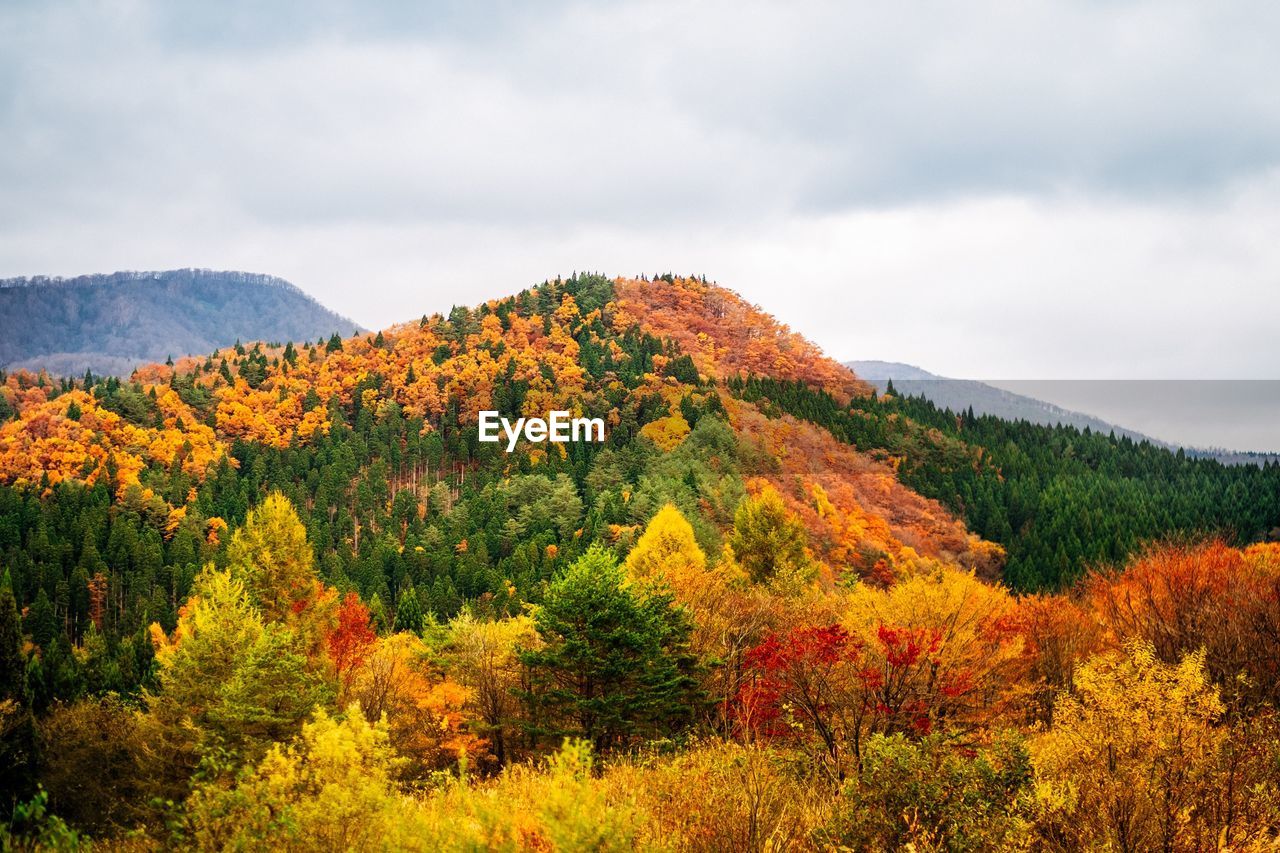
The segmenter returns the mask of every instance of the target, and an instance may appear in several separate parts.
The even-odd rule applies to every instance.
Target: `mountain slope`
[[[998,565],[947,511],[897,482],[890,467],[840,445],[829,433],[791,418],[763,418],[752,405],[722,396],[723,379],[755,370],[810,383],[845,399],[871,390],[849,371],[730,291],[693,279],[645,281],[588,276],[544,284],[513,297],[326,345],[260,346],[221,351],[216,358],[178,358],[174,382],[167,366],[140,367],[131,386],[104,382],[63,392],[32,386],[30,377],[11,377],[2,395],[18,418],[0,428],[0,479],[21,485],[83,481],[135,502],[163,501],[156,514],[183,509],[203,484],[253,469],[253,460],[301,451],[323,469],[354,427],[363,438],[353,464],[341,466],[343,483],[376,467],[377,489],[423,504],[436,484],[483,483],[504,471],[572,472],[584,501],[613,538],[630,536],[660,498],[643,487],[644,470],[629,462],[620,476],[634,485],[596,489],[591,478],[600,460],[648,458],[654,444],[698,469],[679,490],[662,492],[700,518],[706,541],[715,549],[743,489],[771,482],[797,512],[815,513],[815,553],[836,574],[903,567],[920,557],[961,561],[994,573]],[[493,408],[509,415],[544,415],[556,407],[605,418],[610,430],[606,447],[525,445],[512,455],[477,440],[477,411]],[[731,426],[728,451],[704,460],[699,444],[724,440],[713,423]],[[241,498],[224,507],[211,497],[200,515],[234,518],[244,511]],[[355,522],[343,535],[357,551],[368,529]],[[395,451],[379,452],[389,438],[373,429],[400,436]],[[664,455],[649,464],[673,465]],[[823,458],[842,460],[834,469]]]
[[[722,556],[746,495],[783,507],[813,575],[826,590],[857,581],[886,586],[949,563],[1024,589],[1062,588],[1094,564],[1124,559],[1153,537],[1210,531],[1247,543],[1280,523],[1280,467],[1228,469],[1144,443],[997,419],[957,417],[920,400],[874,394],[871,386],[735,293],[696,278],[612,279],[591,275],[545,283],[512,296],[351,338],[293,346],[251,344],[137,369],[129,380],[47,383],[29,374],[11,374],[0,389],[0,546],[19,569],[20,604],[58,595],[58,583],[78,591],[99,570],[110,588],[112,631],[130,631],[155,619],[170,628],[198,565],[225,558],[226,536],[270,490],[280,490],[297,506],[325,581],[392,605],[414,589],[423,609],[448,618],[465,605],[487,613],[517,613],[594,542],[625,555],[656,511],[671,503],[689,520],[703,553]],[[478,441],[478,411],[541,417],[558,408],[607,422],[605,442],[495,444]],[[59,614],[82,630],[87,611]],[[76,518],[95,519],[91,537]]]
[[[185,269],[159,272],[122,272],[65,279],[39,277],[0,280],[0,369],[46,370],[55,375],[82,375],[87,368],[97,374],[127,376],[136,365],[188,354],[204,354],[241,340],[302,341],[360,329],[349,320],[331,312],[289,282],[273,277],[248,273]]]
[[[937,375],[915,366],[901,363],[872,360],[855,360],[844,363],[883,394],[890,379],[900,394],[924,396],[940,408],[958,412],[972,408],[977,415],[990,415],[1006,420],[1026,420],[1032,423],[1051,426],[1060,424],[1107,434],[1113,432],[1118,436],[1126,436],[1136,441],[1158,441],[1135,431],[1107,422],[1097,417],[1063,408],[1048,402],[1012,392],[975,380],[954,379]]]
[[[922,396],[941,409],[957,412],[972,410],[977,415],[989,415],[1008,421],[1025,420],[1033,424],[1049,426],[1063,425],[1106,435],[1110,434],[1177,450],[1177,445],[1084,413],[978,381],[941,377],[913,365],[875,360],[855,360],[844,363],[883,394],[891,380],[896,390],[906,396]],[[1236,451],[1222,449],[1183,446],[1184,453],[1195,458],[1210,459],[1229,465],[1259,465],[1280,461],[1280,454]]]

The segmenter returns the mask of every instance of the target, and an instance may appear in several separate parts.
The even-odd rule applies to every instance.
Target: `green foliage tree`
[[[736,560],[756,583],[766,581],[783,569],[792,571],[803,570],[810,562],[807,552],[807,534],[802,524],[786,507],[780,495],[771,487],[765,487],[760,493],[743,501],[736,512],[729,542]]]
[[[31,636],[34,643],[42,649],[48,649],[52,643],[58,631],[57,621],[53,606],[45,590],[40,588],[26,618],[28,632]]]
[[[425,617],[415,589],[411,586],[401,594],[397,607],[394,628],[395,632],[406,631],[417,634],[421,633],[424,625]]]
[[[171,641],[158,652],[160,693],[150,696],[151,707],[169,724],[183,730],[192,726],[200,754],[229,756],[234,762],[244,756],[260,755],[269,743],[287,739],[316,707],[332,699],[332,687],[310,670],[293,633],[279,623],[266,623],[240,582],[227,573],[209,568],[197,579],[195,591]]]
[[[593,545],[552,584],[533,621],[545,647],[522,652],[521,659],[530,671],[531,687],[526,696],[546,718],[540,727],[558,734],[580,734],[602,751],[637,737],[676,730],[691,719],[700,698],[693,674],[694,664],[687,647],[692,626],[683,611],[673,606],[668,595],[627,585],[617,559],[603,547]]]
[[[1032,773],[1028,752],[1018,740],[1007,737],[975,756],[964,755],[943,737],[934,735],[915,742],[900,734],[874,736],[867,742],[858,775],[846,784],[837,817],[819,833],[821,840],[836,849],[984,851],[1010,848],[1026,837],[1032,819],[1031,798]]]
[[[288,613],[293,603],[310,592],[315,579],[314,554],[307,540],[306,530],[289,499],[279,492],[273,492],[257,507],[249,512],[243,526],[235,531],[227,551],[227,565],[234,577],[243,583],[246,590],[268,620],[280,620]]]

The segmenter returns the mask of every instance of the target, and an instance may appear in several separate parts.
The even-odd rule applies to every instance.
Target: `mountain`
[[[155,272],[124,272],[68,278],[32,277],[0,280],[0,369],[46,370],[53,375],[80,376],[88,369],[96,374],[127,376],[136,365],[191,354],[205,354],[240,340],[301,341],[361,330],[355,323],[332,312],[289,282],[270,276],[241,272],[184,269]]]
[[[404,582],[437,586],[443,611],[485,595],[535,599],[548,573],[595,540],[624,549],[657,508],[671,502],[687,514],[708,553],[719,553],[742,496],[769,487],[803,527],[823,584],[856,577],[886,582],[932,561],[956,564],[1022,589],[1061,588],[1094,564],[1123,560],[1146,540],[1182,531],[1220,531],[1236,543],[1265,538],[1280,522],[1280,466],[1228,468],[1125,436],[983,416],[957,416],[923,399],[876,395],[873,386],[731,291],[697,278],[617,279],[588,275],[543,283],[513,296],[324,344],[252,343],[136,369],[128,382],[99,379],[48,384],[29,374],[10,374],[0,389],[0,482],[19,492],[65,488],[70,502],[87,486],[94,501],[117,500],[172,535],[181,528],[203,543],[240,520],[267,488],[281,489],[301,505],[319,559],[367,595],[394,596]],[[606,442],[558,444],[480,442],[477,415],[492,409],[513,420],[561,410],[607,422]],[[526,547],[535,542],[559,556],[533,559]],[[413,560],[410,537],[420,536],[426,564]]]
[[[954,379],[937,375],[918,367],[902,363],[873,360],[855,360],[844,363],[883,394],[890,380],[898,392],[904,395],[922,395],[940,408],[958,412],[972,408],[977,415],[990,415],[1007,420],[1026,420],[1032,423],[1052,426],[1062,424],[1105,434],[1113,432],[1118,436],[1127,436],[1136,441],[1163,442],[1084,413],[1072,411],[1044,401],[1012,392],[975,380]]]
[[[905,396],[921,395],[941,409],[962,412],[972,409],[976,415],[990,415],[1009,421],[1025,420],[1031,423],[1051,426],[1064,425],[1105,435],[1110,434],[1177,450],[1179,445],[1149,436],[1091,415],[1064,408],[1055,404],[978,381],[943,377],[909,364],[876,360],[854,360],[843,363],[883,393],[891,379],[896,390]],[[1236,451],[1224,449],[1181,446],[1185,453],[1196,458],[1212,459],[1228,465],[1259,465],[1280,460],[1279,454]]]

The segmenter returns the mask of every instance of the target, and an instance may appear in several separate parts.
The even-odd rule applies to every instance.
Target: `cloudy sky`
[[[325,3],[29,2],[5,0],[0,22],[0,276],[200,266],[277,273],[370,328],[514,291],[554,274],[586,269],[615,274],[674,271],[704,274],[756,301],[839,357],[909,361],[945,375],[987,378],[1280,378],[1280,3],[1261,2],[753,3]]]

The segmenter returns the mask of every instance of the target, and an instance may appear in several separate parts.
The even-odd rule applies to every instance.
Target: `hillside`
[[[136,365],[191,354],[205,354],[242,340],[293,341],[311,340],[337,332],[349,334],[360,327],[330,311],[290,283],[274,277],[248,273],[185,269],[156,272],[121,272],[64,279],[43,277],[0,280],[0,369],[47,370],[51,375],[80,376],[87,370],[99,375],[128,376]]]
[[[516,469],[572,474],[589,506],[596,499],[589,474],[605,459],[632,450],[638,439],[666,450],[680,444],[706,413],[727,421],[746,437],[733,455],[786,458],[784,432],[805,428],[783,417],[763,427],[751,406],[738,404],[718,391],[723,377],[760,371],[827,390],[845,399],[870,391],[849,371],[727,290],[689,279],[656,282],[588,278],[551,282],[507,299],[341,341],[288,347],[256,345],[140,369],[133,386],[109,382],[49,396],[26,376],[12,376],[4,393],[20,417],[0,430],[0,477],[19,485],[77,480],[108,487],[118,499],[138,491],[176,511],[189,504],[188,488],[245,471],[252,457],[277,458],[294,447],[307,449],[314,466],[354,427],[362,437],[372,429],[394,429],[404,448],[383,452],[390,436],[382,435],[355,460],[359,474],[376,476],[373,492],[424,502],[433,487]],[[820,553],[913,553],[959,559],[971,549],[969,538],[945,510],[897,483],[887,465],[862,458],[848,467],[833,499],[844,513],[860,517],[865,511],[856,494],[879,511],[879,521],[852,543],[825,536],[816,543]],[[515,458],[476,440],[476,411],[487,409],[535,415],[557,407],[605,417],[610,428],[607,447],[575,446],[567,459],[534,447]],[[787,466],[759,465],[743,472],[733,463],[735,485],[722,495],[702,480],[724,475],[714,464],[679,497],[682,506],[732,503],[752,474],[773,482],[794,506],[809,502],[811,483],[794,480]],[[628,505],[599,511],[593,523],[623,537],[646,517],[657,497],[639,490]],[[830,436],[818,430],[809,437],[810,455],[844,452]],[[360,517],[329,534],[337,547],[348,535],[358,553]],[[244,514],[242,500],[225,507],[212,498],[211,514],[231,520]],[[711,518],[703,529],[707,542],[719,542]],[[733,507],[723,506],[711,514],[722,522]],[[707,461],[689,458],[700,471]]]
[[[1210,814],[1182,807],[1178,831],[1213,840],[1280,829],[1261,809],[1280,800],[1273,718],[1280,546],[1254,543],[1280,522],[1280,466],[1231,468],[1122,438],[942,410],[924,399],[883,394],[734,292],[697,278],[614,279],[586,274],[368,334],[281,345],[253,342],[137,369],[128,380],[7,374],[0,394],[0,809],[15,803],[0,840],[19,849],[74,849],[78,836],[137,849],[1011,849],[1088,849],[1107,836],[1096,800],[1141,798],[1144,850],[1171,802],[1242,799]],[[512,419],[563,410],[607,423],[604,442],[481,443],[476,415],[491,408]],[[1199,746],[1190,760],[1148,737],[1165,721]],[[1266,744],[1239,755],[1233,743]]]

